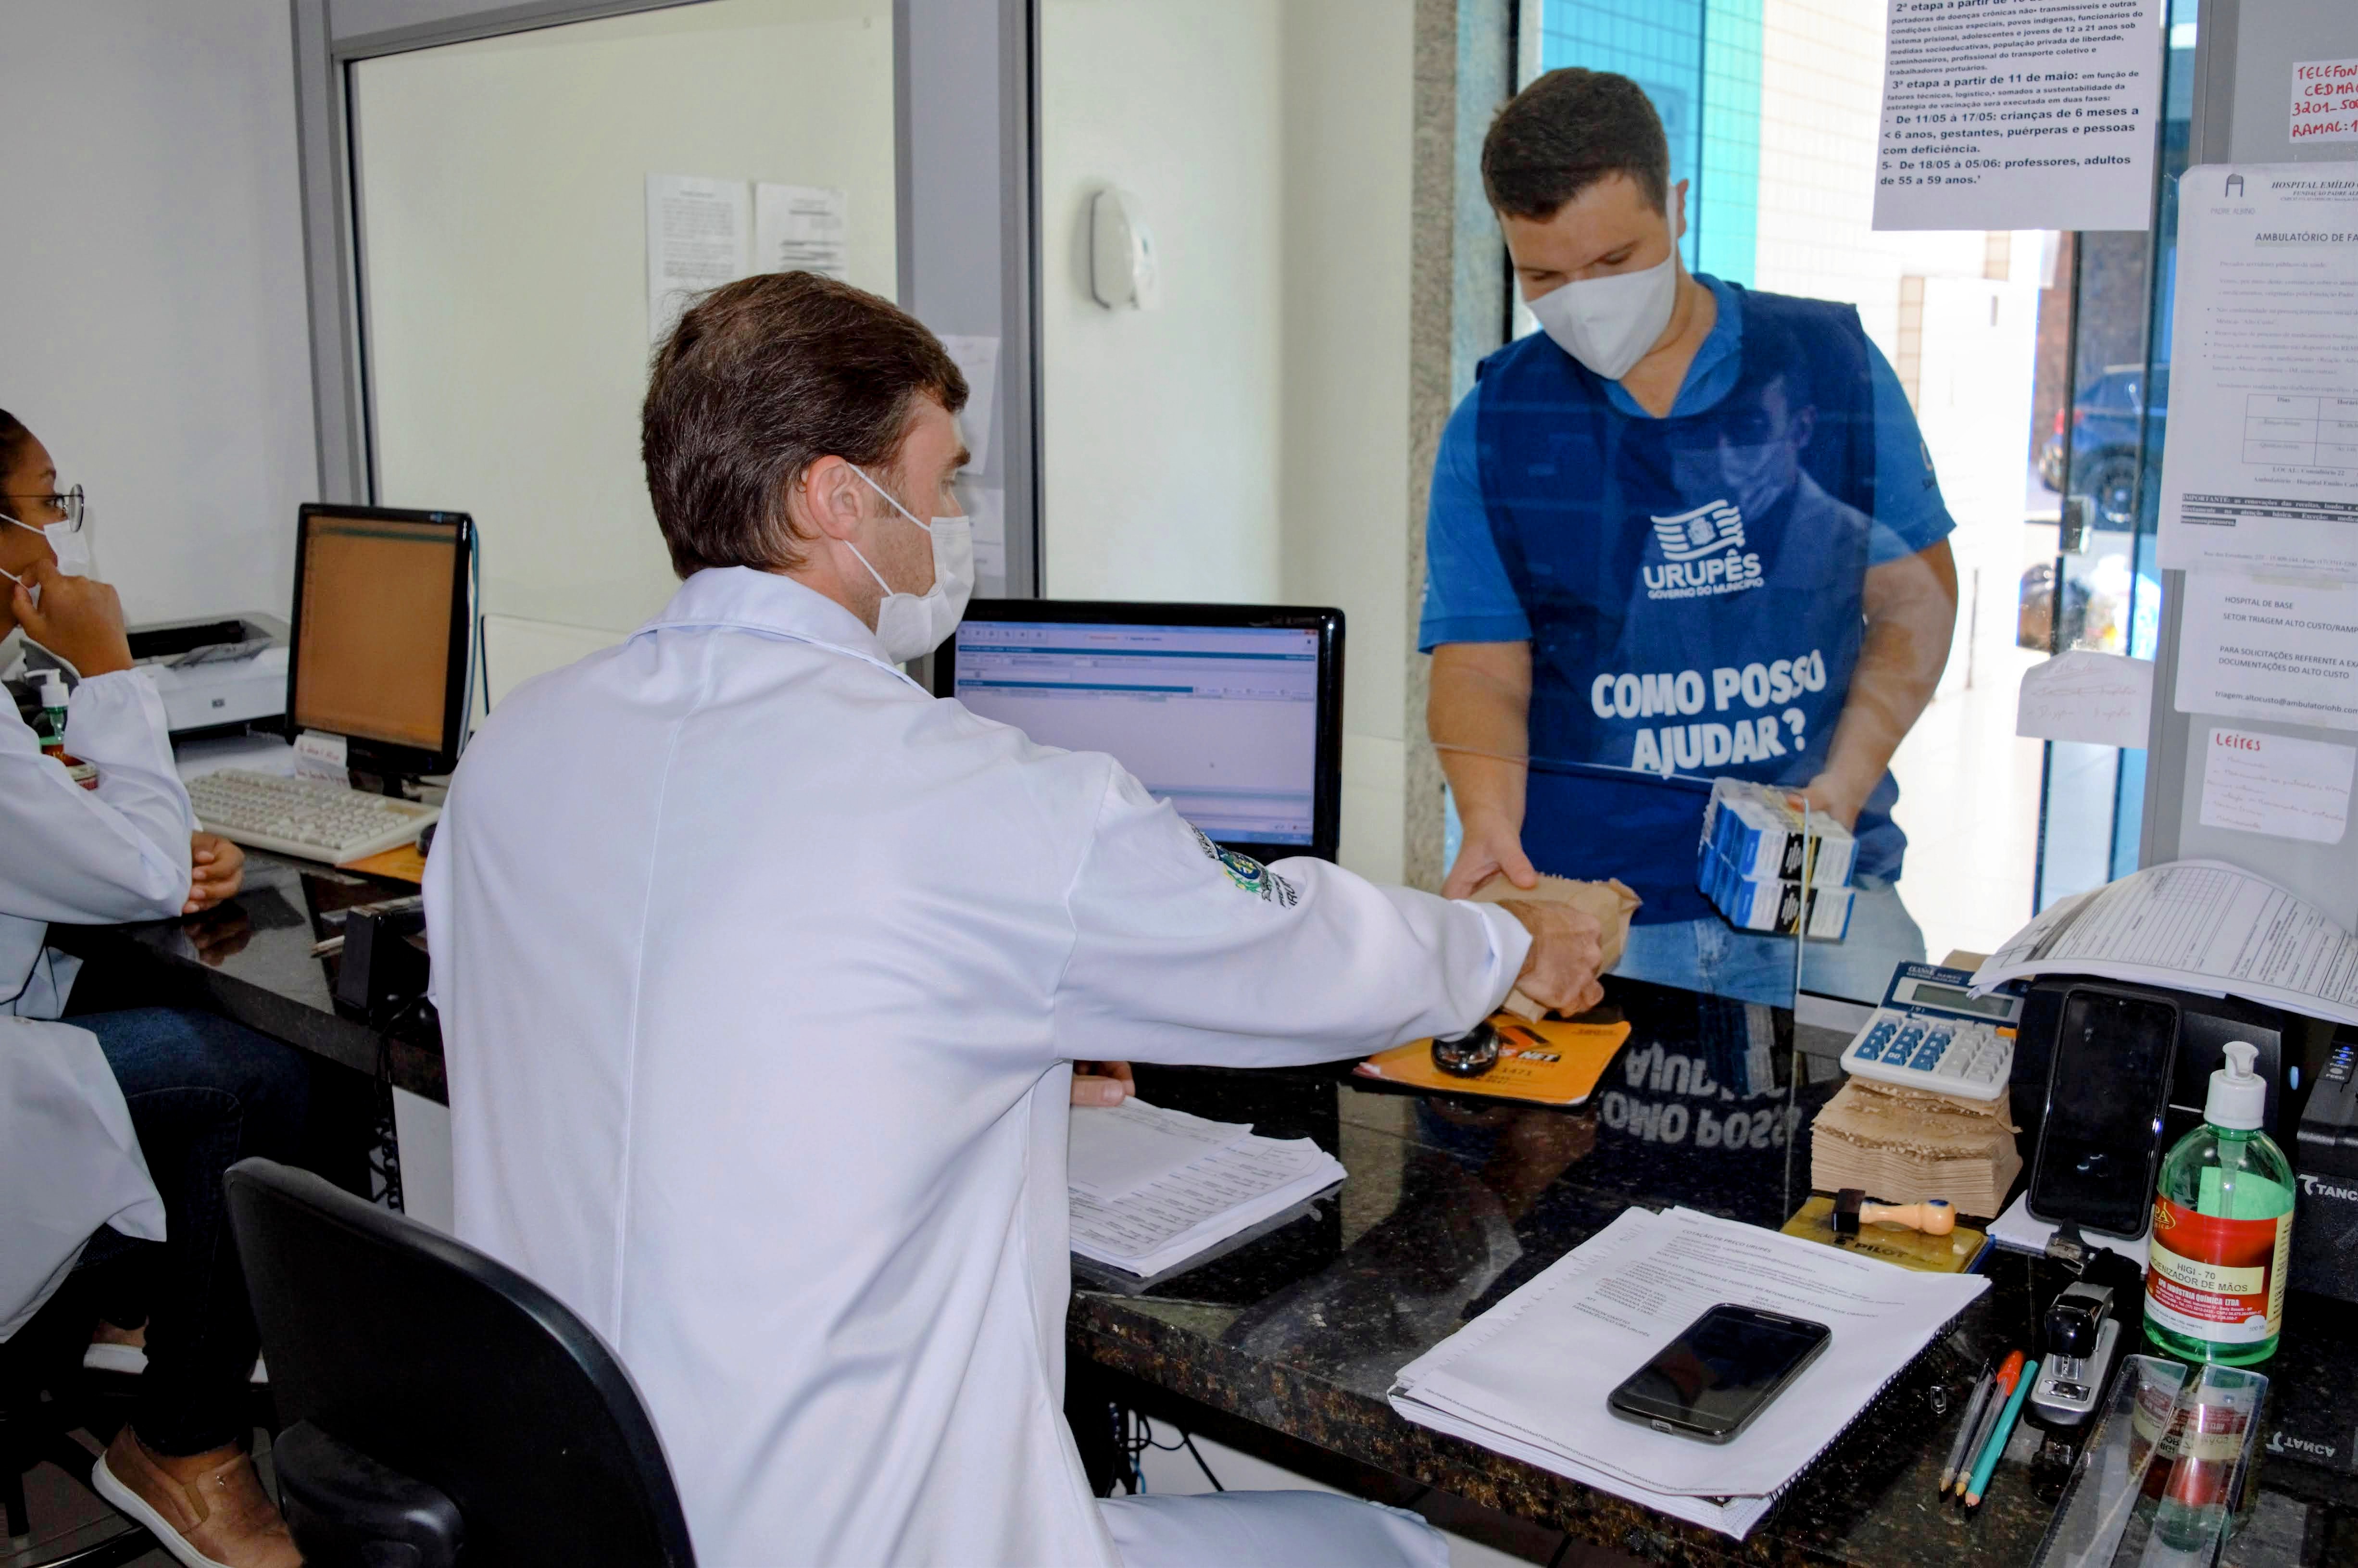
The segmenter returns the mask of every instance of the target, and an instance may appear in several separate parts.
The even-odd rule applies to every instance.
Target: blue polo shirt
[[[1419,633],[1419,649],[1429,652],[1440,643],[1529,641],[1531,628],[1499,557],[1483,497],[1476,438],[1479,384],[1459,404],[1446,425],[1436,460],[1427,518],[1428,572]],[[1868,341],[1875,439],[1874,516],[1867,554],[1871,566],[1896,560],[1935,545],[1953,530],[1914,414],[1888,361]],[[1739,380],[1744,327],[1742,293],[1708,275],[1696,274],[1717,301],[1716,320],[1694,356],[1671,411],[1673,417],[1706,412],[1732,392]],[[1630,417],[1650,417],[1617,382],[1606,384],[1614,407]]]

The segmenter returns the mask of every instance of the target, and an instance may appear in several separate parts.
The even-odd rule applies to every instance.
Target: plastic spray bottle
[[[2277,1346],[2287,1281],[2295,1195],[2294,1174],[2283,1152],[2263,1130],[2266,1083],[2252,1071],[2258,1049],[2248,1042],[2232,1041],[2223,1048],[2229,1064],[2211,1076],[2203,1125],[2186,1134],[2161,1164],[2150,1244],[2145,1309],[2147,1335],[2158,1349],[2190,1362],[2247,1366],[2266,1360]]]

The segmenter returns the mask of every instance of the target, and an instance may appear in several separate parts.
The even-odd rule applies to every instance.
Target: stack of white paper
[[[1309,1139],[1281,1141],[1254,1136],[1248,1125],[1214,1122],[1133,1100],[1109,1109],[1080,1108],[1072,1111],[1068,1164],[1072,1249],[1081,1256],[1141,1277],[1158,1274],[1320,1193],[1346,1177],[1345,1168]]]
[[[2187,860],[2147,868],[2090,892],[2061,901],[2041,913],[1976,970],[1972,987],[1977,994],[2015,979],[2053,973],[2081,974],[2247,1000],[2344,1023],[2358,1023],[2358,941],[2317,908],[2258,876],[2222,862]]]
[[[1406,1418],[1673,1516],[1741,1538],[1768,1512],[1777,1497],[1989,1281],[1981,1276],[1916,1273],[1878,1260],[1681,1208],[1657,1215],[1635,1208],[1397,1376],[1390,1402]],[[1659,1433],[1612,1415],[1606,1396],[1711,1307],[1727,1302],[1825,1323],[1833,1332],[1826,1349],[1745,1432],[1723,1445]]]

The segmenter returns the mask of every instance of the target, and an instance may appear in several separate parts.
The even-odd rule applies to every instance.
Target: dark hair
[[[831,454],[860,467],[890,466],[896,460],[918,397],[928,395],[954,415],[968,397],[965,380],[936,338],[916,319],[882,297],[809,272],[790,272],[751,276],[715,289],[689,308],[657,351],[643,410],[642,454],[655,516],[679,576],[714,566],[794,569],[805,559],[786,512],[785,497],[811,464]]]
[[[1537,78],[1498,111],[1484,141],[1481,166],[1486,195],[1500,214],[1543,222],[1589,187],[1617,173],[1629,177],[1657,211],[1667,212],[1670,163],[1667,139],[1657,111],[1637,82],[1618,74],[1573,67],[1552,70]]]
[[[27,427],[19,420],[5,410],[0,410],[0,482],[5,482],[6,476],[11,473],[31,435]]]

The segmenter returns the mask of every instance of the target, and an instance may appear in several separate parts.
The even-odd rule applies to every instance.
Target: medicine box
[[[1833,819],[1812,816],[1807,819],[1789,803],[1788,791],[1779,787],[1724,777],[1715,780],[1704,818],[1703,843],[1728,862],[1736,876],[1747,879],[1802,880],[1806,860],[1813,860],[1807,878],[1813,885],[1842,886],[1849,883],[1855,857],[1855,842],[1851,833]]]
[[[1698,885],[1722,914],[1736,928],[1791,935],[1801,924],[1803,903],[1802,888],[1798,881],[1738,876],[1733,864],[1707,845],[1702,852]],[[1838,942],[1846,935],[1855,892],[1847,886],[1818,885],[1808,890],[1808,938]]]

